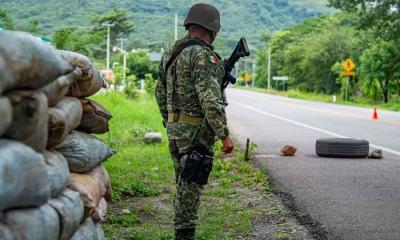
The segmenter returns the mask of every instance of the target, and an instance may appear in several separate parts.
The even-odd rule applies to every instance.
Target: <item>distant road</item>
[[[354,107],[325,103],[298,100],[235,89],[228,89],[228,100],[230,104],[227,109],[228,117],[231,130],[237,139],[244,143],[245,139],[249,138],[258,145],[257,153],[264,157],[258,159],[258,164],[267,169],[278,192],[287,193],[287,197],[298,209],[298,215],[306,222],[310,224],[318,224],[312,229],[319,239],[358,239],[362,240],[375,239],[396,240],[400,239],[400,113],[388,111],[379,111],[379,121],[372,121],[372,109]],[[371,142],[371,147],[384,150],[385,160],[353,159],[327,159],[315,157],[315,139],[327,137],[346,137],[366,139]],[[296,158],[280,157],[280,149],[287,144],[295,145],[299,149]]]

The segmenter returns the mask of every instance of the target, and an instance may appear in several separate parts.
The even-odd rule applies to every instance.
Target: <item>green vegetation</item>
[[[111,175],[113,190],[113,202],[110,207],[108,217],[104,227],[108,239],[171,239],[173,235],[173,227],[172,222],[173,216],[172,201],[175,190],[175,184],[172,161],[170,157],[165,136],[161,145],[147,145],[142,142],[143,135],[149,130],[160,131],[166,136],[165,131],[161,123],[161,118],[154,99],[146,94],[141,94],[132,100],[119,93],[108,93],[92,97],[113,113],[113,119],[110,123],[110,134],[99,136],[119,152],[104,164]],[[243,160],[244,156],[238,152],[228,159],[223,159],[220,150],[220,145],[217,145],[217,157],[213,170],[210,182],[203,195],[197,239],[235,239],[239,236],[249,240],[252,219],[263,214],[269,210],[246,206],[251,196],[242,193],[245,191],[258,197],[269,192],[268,179],[260,170],[256,170],[250,163]],[[269,214],[276,215],[284,215],[283,211],[276,212],[277,207],[273,206]]]
[[[127,10],[129,20],[135,23],[135,32],[130,34],[127,48],[157,48],[164,47],[173,40],[174,13],[179,14],[179,25],[181,26],[189,7],[197,1],[193,0],[178,0],[174,1],[156,0],[151,1],[141,0],[132,1],[126,0],[115,1],[87,0],[57,1],[26,0],[12,1],[2,1],[1,7],[15,20],[17,29],[25,29],[29,21],[38,19],[44,35],[51,35],[56,30],[68,28],[77,28],[83,31],[86,27],[93,28],[91,20],[93,15],[103,15],[116,8]],[[240,36],[246,36],[255,47],[259,44],[258,35],[262,30],[275,31],[288,26],[294,25],[309,17],[317,16],[323,12],[331,11],[325,7],[327,0],[299,0],[295,1],[279,0],[270,0],[260,1],[254,0],[244,1],[236,0],[232,1],[224,0],[204,0],[214,4],[221,10],[223,27],[218,45],[226,49],[220,49],[224,54],[228,47],[233,48]],[[184,35],[184,29],[180,27],[180,36]]]
[[[372,29],[367,30],[357,29],[358,24],[363,20],[359,15],[351,13],[339,13],[332,16],[324,16],[308,19],[298,25],[282,30],[264,38],[267,47],[257,53],[257,67],[256,86],[265,88],[267,84],[268,73],[267,48],[271,48],[272,56],[272,76],[289,76],[289,89],[295,89],[302,92],[311,93],[345,96],[346,84],[348,89],[348,99],[352,102],[369,102],[369,104],[386,103],[397,101],[400,94],[400,51],[398,40],[385,40],[379,37],[377,32]],[[351,77],[348,84],[347,78],[342,76],[342,64],[347,58],[351,58],[357,65],[355,77]],[[283,89],[282,82],[272,84],[275,89]]]

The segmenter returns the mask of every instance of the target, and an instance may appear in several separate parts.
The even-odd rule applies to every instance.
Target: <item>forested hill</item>
[[[89,25],[90,17],[94,14],[102,14],[116,8],[123,8],[128,10],[131,19],[135,25],[134,37],[146,42],[153,42],[173,35],[174,12],[179,14],[179,22],[182,23],[189,7],[197,1],[191,0],[60,0],[51,0],[47,1],[39,0],[2,0],[0,5],[13,19],[17,26],[22,26],[31,20],[38,20],[44,34],[50,34],[55,29],[60,27],[73,26],[85,27]],[[253,44],[257,44],[258,38],[261,31],[266,30],[272,31],[296,24],[307,18],[319,15],[330,10],[325,7],[327,0],[213,0],[203,0],[203,2],[209,2],[215,5],[221,10],[223,29],[221,35],[228,41],[239,38],[239,36],[247,36]]]

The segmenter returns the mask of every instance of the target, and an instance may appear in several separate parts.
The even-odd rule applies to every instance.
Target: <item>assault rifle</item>
[[[228,105],[226,97],[225,90],[230,83],[235,85],[236,81],[236,77],[232,75],[231,71],[234,67],[236,63],[240,58],[249,56],[250,55],[250,51],[248,47],[247,42],[245,38],[241,38],[237,45],[235,49],[227,61],[225,65],[225,73],[224,77],[222,81],[221,88],[223,99],[225,106],[227,106]]]

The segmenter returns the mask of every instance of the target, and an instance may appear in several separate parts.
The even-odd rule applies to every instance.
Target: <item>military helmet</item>
[[[194,4],[189,10],[188,14],[184,22],[184,26],[187,28],[191,25],[193,24],[201,26],[212,32],[219,32],[221,27],[220,22],[220,14],[217,8],[209,4],[203,3],[197,3],[199,4]]]

